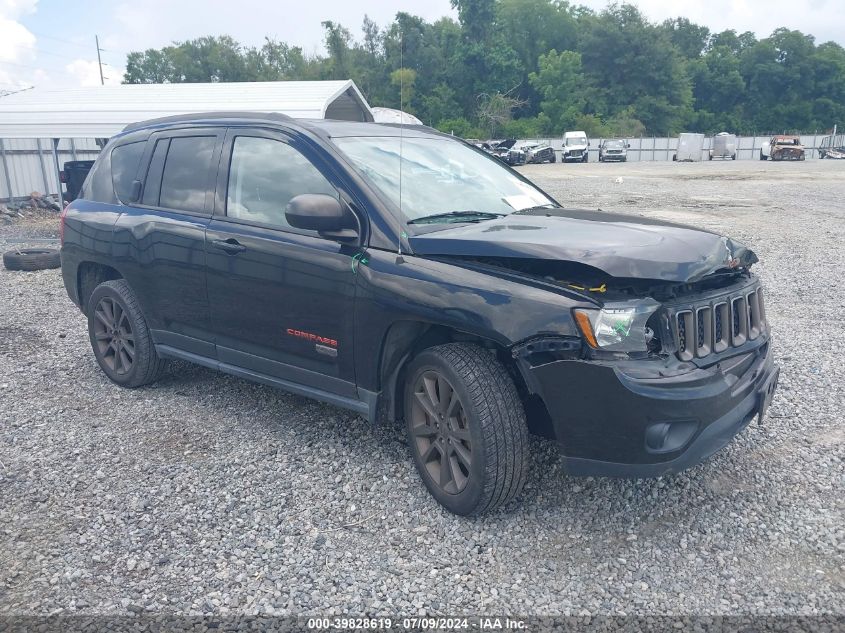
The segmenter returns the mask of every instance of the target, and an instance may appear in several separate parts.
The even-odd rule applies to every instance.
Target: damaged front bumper
[[[777,386],[779,371],[773,360],[767,337],[704,366],[686,363],[672,367],[655,360],[630,361],[550,360],[550,356],[524,355],[518,359],[529,390],[542,400],[549,415],[554,433],[560,444],[566,469],[570,474],[583,476],[656,477],[681,471],[699,463],[726,445],[755,418],[762,419]]]

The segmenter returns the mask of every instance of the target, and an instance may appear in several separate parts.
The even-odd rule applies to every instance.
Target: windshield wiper
[[[409,220],[407,224],[413,224],[436,223],[441,221],[450,222],[476,222],[505,216],[506,214],[476,211],[449,211],[451,212],[438,213]]]
[[[564,208],[556,205],[538,205],[540,206],[527,207],[514,212],[513,215],[542,215],[550,211]]]

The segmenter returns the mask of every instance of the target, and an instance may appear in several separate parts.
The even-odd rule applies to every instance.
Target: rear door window
[[[111,151],[111,167],[112,181],[115,193],[119,201],[124,204],[131,203],[130,197],[132,188],[132,184],[136,177],[140,160],[146,144],[146,140],[117,146]]]
[[[210,185],[209,176],[216,143],[216,136],[178,136],[170,138],[161,181],[161,186],[158,206],[171,209],[200,213],[204,212],[207,193]]]

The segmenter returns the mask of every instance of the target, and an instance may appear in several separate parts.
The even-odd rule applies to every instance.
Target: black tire
[[[60,254],[58,250],[54,249],[18,249],[13,251],[8,251],[3,254],[3,262],[6,269],[16,271],[33,271],[49,269],[55,269],[61,266]]]
[[[478,346],[464,343],[451,343],[423,350],[408,366],[405,388],[405,415],[408,440],[417,470],[432,496],[449,511],[464,516],[486,513],[513,499],[522,489],[526,479],[528,463],[528,434],[524,410],[515,386],[506,369],[490,352]],[[456,429],[449,439],[450,445],[434,428],[431,416],[417,395],[418,385],[429,376],[444,377],[449,393],[450,404],[441,406],[440,423]],[[444,486],[435,479],[431,471],[442,472],[444,450],[454,450],[451,442],[462,447],[471,457],[470,464],[460,460],[457,451],[453,452],[454,462],[446,455],[453,478]],[[450,415],[452,391],[457,395],[459,414]],[[433,456],[426,461],[423,451]],[[458,488],[460,477],[464,487]],[[420,387],[423,397],[426,387]]]
[[[588,161],[588,154],[584,154],[582,161],[583,163],[587,163]]]
[[[155,350],[149,329],[134,292],[124,279],[105,282],[96,287],[89,300],[87,308],[89,337],[96,360],[103,371],[110,380],[123,387],[136,388],[156,381],[166,369],[167,361],[159,358]],[[111,317],[111,324],[106,322]]]
[[[556,155],[552,155],[550,159],[550,163],[556,163]]]
[[[765,161],[767,160],[767,156],[765,155],[764,154],[762,150],[760,152],[760,159],[761,161]]]

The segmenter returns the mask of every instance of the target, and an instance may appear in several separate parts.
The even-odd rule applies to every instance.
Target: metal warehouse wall
[[[628,150],[628,161],[671,161],[678,144],[678,138],[655,137],[628,138],[631,147]],[[774,135],[737,138],[737,160],[758,160],[762,144],[769,141]],[[817,150],[822,139],[828,134],[814,134],[812,135],[801,135],[801,140],[806,150],[807,158],[818,158]],[[563,146],[563,139],[525,139],[518,140],[516,146],[531,142],[546,142],[558,153],[558,159]],[[589,161],[598,161],[598,149],[602,139],[590,139]],[[708,153],[712,143],[712,137],[705,137],[701,160],[708,160]]]
[[[54,166],[50,139],[0,139],[0,200],[8,200],[12,198],[28,197],[31,192],[35,191],[57,195],[57,180]],[[58,147],[60,168],[66,160],[94,160],[100,151],[95,139],[62,139]]]

